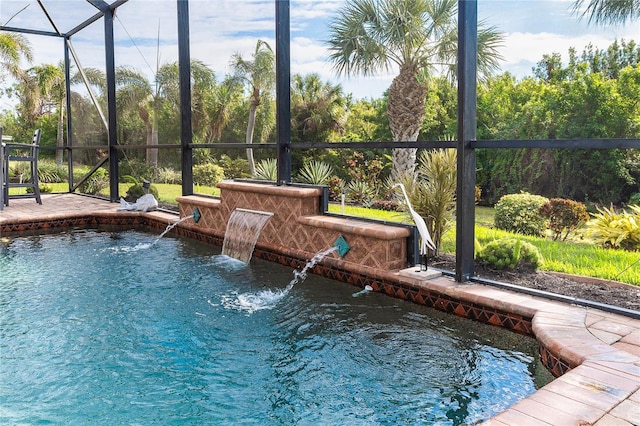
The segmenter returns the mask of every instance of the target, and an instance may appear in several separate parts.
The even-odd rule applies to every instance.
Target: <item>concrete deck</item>
[[[532,323],[533,333],[543,349],[540,353],[558,355],[567,372],[543,388],[486,422],[489,425],[640,425],[640,320],[588,308],[580,307],[477,284],[460,284],[447,277],[424,280],[402,277],[398,273],[398,280],[485,306],[492,306],[503,311],[529,315],[533,318]],[[43,205],[38,205],[33,199],[11,200],[10,205],[0,212],[0,231],[8,224],[31,220],[58,220],[65,217],[98,213],[115,213],[119,205],[102,200],[71,194],[43,194]],[[177,215],[163,212],[145,213],[168,223],[178,219]]]

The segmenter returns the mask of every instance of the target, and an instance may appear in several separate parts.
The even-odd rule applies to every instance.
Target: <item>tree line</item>
[[[322,81],[318,74],[293,75],[291,91],[291,142],[314,141],[393,141],[452,139],[456,133],[457,96],[454,75],[456,33],[454,0],[445,1],[435,10],[431,0],[417,2],[364,0],[347,3],[332,22],[328,46],[332,63],[338,73],[367,75],[394,64],[400,69],[390,88],[378,99],[354,99],[337,85]],[[532,71],[532,75],[520,80],[508,73],[495,74],[500,57],[498,51],[503,36],[493,28],[480,25],[479,36],[478,139],[535,139],[638,138],[640,133],[640,49],[634,41],[617,41],[603,50],[588,45],[580,55],[572,48],[566,66],[557,52],[544,56]],[[640,156],[638,149],[596,151],[578,150],[478,149],[478,181],[484,202],[494,204],[503,194],[526,191],[546,196],[604,203],[623,203],[634,193],[639,192]],[[236,54],[229,60],[233,72],[219,81],[214,71],[198,60],[191,60],[193,136],[194,143],[239,142],[275,142],[274,59],[270,45],[259,39],[250,58]],[[0,89],[19,100],[16,113],[5,111],[0,118],[6,130],[19,137],[37,126],[43,128],[43,144],[62,146],[64,139],[65,91],[63,65],[39,65],[22,71],[17,65],[21,58],[30,59],[30,50],[23,36],[0,32],[0,67],[18,82],[13,86]],[[116,70],[118,129],[118,142],[123,145],[179,144],[178,66],[176,62],[160,65],[151,80],[138,70],[122,66]],[[358,163],[362,170],[375,170],[375,179],[382,181],[387,176],[411,172],[415,166],[416,150],[321,150],[293,151],[294,170],[312,159],[330,163],[338,177],[347,179],[357,173],[349,168]],[[101,71],[90,69],[73,73],[72,109],[74,140],[80,145],[105,146],[106,138],[99,112],[86,93],[94,90],[99,105],[105,109],[105,77]],[[126,157],[149,165],[180,168],[180,161],[172,150],[152,149],[123,151]],[[237,150],[215,150],[195,149],[195,164],[222,155],[245,156]],[[248,175],[254,175],[255,161],[274,156],[270,150],[246,150]],[[102,153],[84,149],[76,159],[93,164]],[[591,0],[588,18],[598,20],[595,3],[608,4],[607,0]],[[421,17],[408,22],[413,27],[392,25],[408,15]],[[57,151],[56,162],[62,163],[62,150]],[[448,71],[443,75],[436,72],[436,67]]]

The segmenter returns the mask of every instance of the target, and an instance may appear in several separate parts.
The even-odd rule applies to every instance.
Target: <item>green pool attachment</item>
[[[333,246],[337,248],[337,252],[340,257],[344,257],[345,254],[349,251],[350,247],[349,245],[342,235],[340,235],[336,240],[333,245]]]
[[[198,223],[201,217],[201,213],[200,213],[198,208],[196,206],[193,210],[193,219],[195,223]]]

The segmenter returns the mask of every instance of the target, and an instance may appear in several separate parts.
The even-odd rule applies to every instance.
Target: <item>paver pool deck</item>
[[[543,358],[555,353],[566,372],[539,390],[483,424],[491,425],[640,425],[640,320],[625,316],[478,284],[458,283],[445,276],[425,280],[411,274],[405,275],[394,272],[398,280],[471,303],[486,306],[532,318],[532,332],[540,344]],[[0,236],[17,223],[35,221],[54,223],[75,215],[108,214],[125,214],[117,211],[118,204],[99,199],[72,194],[43,194],[43,204],[39,205],[30,199],[11,200],[10,205],[0,212]],[[127,213],[153,216],[157,220],[170,224],[178,219],[177,214],[157,211],[148,213]]]

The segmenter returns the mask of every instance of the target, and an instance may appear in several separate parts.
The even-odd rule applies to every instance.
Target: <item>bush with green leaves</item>
[[[345,189],[345,182],[338,176],[334,175],[329,178],[326,184],[328,186],[329,198],[332,201],[341,201],[341,196]]]
[[[249,170],[249,164],[246,158],[236,158],[234,159],[229,156],[225,154],[220,157],[215,163],[223,169],[225,178],[230,179],[244,178],[248,178],[252,177]],[[195,175],[194,178],[195,181]]]
[[[506,269],[511,270],[518,268],[524,268],[534,270],[539,269],[543,264],[543,259],[538,248],[528,242],[517,239],[508,238],[495,240],[487,244],[478,251],[475,258],[480,262],[492,268],[502,270]]]
[[[79,187],[79,191],[86,194],[98,194],[103,190],[109,187],[109,182],[107,172],[104,168],[98,168],[95,172],[82,183]]]
[[[519,233],[524,235],[543,236],[546,228],[546,219],[540,213],[540,208],[549,201],[546,197],[526,193],[504,195],[495,206],[495,210],[494,223],[496,228],[511,232]]]
[[[153,181],[158,183],[173,184],[182,184],[182,176],[180,172],[173,169],[169,167],[164,167],[162,168],[158,168],[153,175]]]
[[[315,185],[324,185],[329,180],[333,173],[333,169],[331,165],[322,161],[311,161],[304,164],[298,175],[299,180],[303,183]]]
[[[125,179],[126,176],[132,176],[141,181],[143,176],[147,177],[154,176],[154,171],[152,166],[148,165],[143,161],[134,159],[127,159],[126,161],[122,161],[119,165],[119,174],[121,182],[127,182]]]
[[[361,206],[368,207],[376,195],[376,189],[368,182],[364,180],[352,180],[346,185],[345,190],[346,200],[350,203],[356,204]]]
[[[39,161],[38,166],[38,175],[40,182],[49,183],[57,183],[66,182],[68,178],[67,168],[62,166],[58,166],[54,161],[49,161],[45,160],[43,161]]]
[[[375,209],[386,211],[400,211],[400,206],[398,202],[394,200],[373,200],[370,205],[370,208]]]
[[[631,195],[627,204],[630,205],[640,205],[640,192],[638,192]]]
[[[210,163],[206,163],[193,166],[193,178],[194,184],[213,187],[223,180],[225,179],[225,172],[222,167],[215,164]]]
[[[592,219],[586,223],[586,228],[585,235],[589,237],[597,244],[606,248],[620,248],[625,250],[636,251],[640,250],[640,206],[633,205],[628,207],[630,211],[616,211],[613,207],[605,208],[598,208],[598,213],[592,214]]]
[[[129,187],[126,193],[125,200],[129,202],[134,202],[143,196],[147,194],[147,190],[144,188],[143,184],[138,181],[135,177],[128,175],[123,176],[123,180],[128,183],[132,183],[133,185]],[[148,193],[153,195],[157,200],[158,196],[158,190],[154,185],[150,185]]]
[[[539,213],[548,220],[548,227],[554,234],[553,239],[565,241],[570,233],[577,229],[590,218],[586,206],[582,203],[571,200],[557,198],[552,198],[540,208]]]
[[[255,178],[259,180],[276,181],[277,179],[277,162],[275,158],[270,158],[259,161],[255,166]]]

